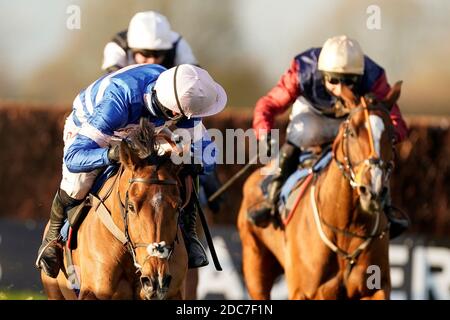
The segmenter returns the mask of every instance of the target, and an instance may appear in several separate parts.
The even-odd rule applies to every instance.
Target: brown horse
[[[388,113],[400,95],[400,83],[397,83],[381,103],[369,97],[357,99],[346,87],[344,100],[349,112],[347,119],[343,122],[332,146],[333,158],[328,167],[319,174],[315,174],[299,202],[289,223],[278,228],[272,224],[265,228],[258,228],[247,220],[247,209],[262,201],[260,185],[262,178],[258,170],[249,177],[243,188],[244,195],[238,218],[238,227],[242,243],[243,271],[246,285],[252,299],[270,299],[270,292],[275,279],[284,272],[288,290],[288,299],[388,299],[390,294],[390,279],[388,249],[389,242],[388,221],[382,210],[388,186],[390,173],[393,165],[393,127]]]
[[[72,252],[72,262],[66,253],[64,267],[55,280],[41,272],[42,283],[49,299],[184,299],[184,286],[187,269],[187,255],[178,222],[181,203],[180,188],[181,184],[178,175],[179,168],[172,163],[167,156],[163,157],[158,156],[155,142],[156,136],[150,124],[141,122],[141,128],[128,142],[122,141],[120,148],[121,167],[118,174],[107,181],[99,193],[98,197],[104,205],[97,201],[89,211],[77,234],[77,247]],[[78,283],[78,297],[73,289],[73,283]]]

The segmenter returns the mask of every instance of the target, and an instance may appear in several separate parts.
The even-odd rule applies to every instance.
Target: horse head
[[[400,96],[401,82],[397,82],[390,91],[384,100],[379,101],[372,94],[357,98],[348,87],[343,86],[343,101],[348,110],[347,119],[343,122],[333,146],[334,159],[352,187],[358,195],[360,207],[365,211],[369,213],[379,212],[383,207],[387,195],[390,175],[394,164],[394,129],[389,114],[392,107]]]
[[[169,263],[178,234],[178,222],[181,204],[180,189],[180,182],[178,178],[179,168],[172,163],[167,155],[158,155],[158,149],[154,129],[148,121],[141,120],[140,129],[135,131],[125,140],[121,142],[120,155],[123,172],[119,184],[119,195],[126,236],[128,241],[128,249],[133,257],[134,265],[140,273],[141,290],[140,294],[142,298],[147,299],[157,298],[162,299],[166,297],[172,277],[169,268]]]

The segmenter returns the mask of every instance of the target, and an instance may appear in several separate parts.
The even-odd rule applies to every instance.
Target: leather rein
[[[178,181],[172,179],[146,178],[132,178],[128,180],[128,185],[124,201],[122,202],[119,190],[120,180],[124,170],[124,166],[121,164],[118,172],[111,186],[105,195],[100,201],[104,206],[104,201],[108,198],[115,186],[115,188],[124,225],[124,240],[121,240],[114,232],[113,235],[125,245],[133,260],[133,263],[136,268],[136,273],[142,272],[143,267],[150,257],[156,257],[160,259],[165,259],[169,260],[171,258],[174,248],[175,242],[178,242],[178,232],[175,239],[171,244],[167,244],[164,240],[158,243],[134,243],[129,234],[129,225],[128,221],[129,211],[129,190],[133,183],[143,183],[149,185],[163,185],[168,186],[179,185]],[[136,248],[146,248],[148,253],[142,265],[137,261],[136,254]],[[188,198],[183,205],[177,208],[178,214],[187,205]]]
[[[359,179],[362,175],[361,171],[354,170],[365,164],[372,168],[379,168],[385,175],[385,179],[382,184],[385,185],[393,168],[393,160],[385,164],[381,158],[381,155],[377,155],[373,145],[373,137],[368,114],[368,110],[380,110],[386,112],[383,108],[367,107],[364,97],[362,100],[363,104],[351,110],[344,124],[343,140],[341,144],[342,152],[344,156],[344,162],[337,159],[336,153],[333,149],[333,158],[342,174],[349,182],[352,189],[362,186]],[[380,219],[381,210],[377,211],[375,217],[375,222],[369,235],[360,235],[344,229],[340,229],[325,222],[321,216],[318,210],[316,198],[316,191],[317,173],[315,173],[315,178],[311,190],[310,198],[316,225],[320,236],[325,245],[334,252],[348,261],[346,272],[344,276],[346,280],[363,249],[364,251],[375,237],[381,238],[380,239],[384,237],[389,228],[389,223],[384,230],[378,231]],[[352,163],[349,157],[349,149],[348,137],[350,133],[350,118],[358,112],[364,112],[369,134],[371,152],[368,158],[356,163]],[[329,239],[323,230],[322,224],[326,226],[334,232],[343,234],[343,236],[360,238],[364,241],[352,252],[348,252],[340,248]]]

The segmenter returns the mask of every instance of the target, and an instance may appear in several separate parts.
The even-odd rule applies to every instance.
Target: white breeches
[[[67,167],[63,160],[62,171],[62,179],[60,187],[63,190],[71,197],[79,200],[84,199],[90,190],[95,180],[101,169],[97,169],[91,172],[75,173],[70,172]],[[74,141],[77,134],[80,129],[74,124],[71,115],[66,120],[63,133],[64,147],[64,154],[67,149]]]
[[[324,116],[315,111],[308,101],[302,97],[300,97],[294,102],[290,117],[290,121],[287,128],[287,140],[296,146],[304,149],[309,147],[321,145],[333,141],[337,135],[340,124],[344,120],[340,119],[335,119]]]

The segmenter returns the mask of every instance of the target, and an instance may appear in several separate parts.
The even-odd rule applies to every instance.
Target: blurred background
[[[385,68],[389,81],[404,80],[402,94],[399,104],[411,128],[410,138],[398,148],[399,157],[394,179],[394,201],[411,215],[413,226],[408,236],[398,242],[391,252],[400,253],[390,260],[397,261],[397,272],[393,265],[394,286],[398,288],[397,297],[409,299],[450,299],[450,220],[449,216],[450,182],[449,165],[450,147],[450,97],[448,90],[450,83],[450,2],[443,0],[352,1],[308,0],[226,0],[162,0],[146,1],[92,0],[88,1],[52,0],[0,0],[0,178],[0,198],[3,208],[0,212],[0,273],[0,298],[42,298],[37,271],[32,268],[44,221],[48,214],[52,198],[60,180],[62,149],[61,137],[64,118],[70,110],[72,101],[79,91],[102,75],[101,66],[104,45],[119,31],[126,29],[132,16],[138,11],[155,10],[167,16],[174,31],[178,32],[187,40],[199,62],[226,90],[229,98],[228,111],[207,121],[208,126],[218,128],[249,128],[254,103],[276,83],[295,55],[312,47],[320,47],[328,37],[344,33],[358,40],[366,54]],[[203,268],[199,286],[200,297],[242,298],[247,296],[240,277],[240,248],[234,225],[239,204],[242,179],[227,196],[229,200],[220,213],[212,218],[225,259],[229,257],[230,272],[217,275],[212,268]],[[72,14],[71,5],[80,8],[80,28],[71,29],[66,26]],[[224,292],[223,284],[211,289],[206,283],[229,284],[233,276],[243,292]],[[241,167],[218,168],[223,182]],[[370,25],[375,13],[380,18],[375,27]],[[282,129],[286,124],[285,116],[276,124]],[[278,298],[285,298],[281,283]]]
[[[126,29],[131,18],[136,12],[150,9],[158,11],[167,16],[174,30],[180,33],[190,44],[201,65],[211,72],[225,87],[230,98],[229,105],[235,107],[252,107],[258,97],[265,93],[288,67],[292,58],[297,54],[309,48],[321,46],[328,37],[339,34],[346,34],[358,40],[366,53],[385,68],[390,81],[405,80],[402,101],[402,110],[406,113],[421,113],[448,114],[450,97],[446,92],[450,79],[450,65],[447,60],[450,55],[450,3],[442,0],[418,1],[411,0],[387,1],[335,1],[323,0],[313,1],[283,0],[274,2],[269,0],[226,1],[182,0],[125,1],[111,0],[78,1],[60,0],[43,0],[38,2],[26,0],[9,1],[0,0],[0,66],[1,70],[0,95],[3,99],[51,103],[70,103],[80,90],[102,74],[100,68],[104,46],[116,32]],[[70,15],[66,9],[71,5],[78,5],[81,11],[80,29],[67,29],[66,23]],[[380,8],[380,29],[369,29],[366,22],[371,17],[370,4]]]

